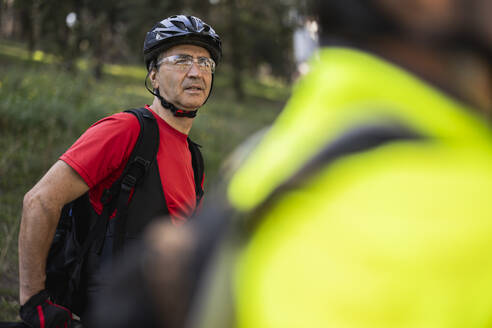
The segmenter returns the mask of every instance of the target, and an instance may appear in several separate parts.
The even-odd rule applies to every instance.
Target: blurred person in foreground
[[[86,307],[107,286],[101,270],[110,265],[121,247],[142,236],[142,232],[153,218],[166,215],[171,224],[181,225],[198,209],[203,191],[203,175],[195,171],[200,152],[188,136],[198,110],[207,100],[212,88],[215,69],[221,58],[221,39],[212,27],[195,16],[175,15],[158,22],[146,35],[143,50],[144,59],[148,72],[145,85],[154,98],[152,104],[140,109],[144,116],[140,118],[125,112],[114,114],[95,123],[60,158],[45,175],[25,196],[19,236],[20,316],[31,327],[71,326],[73,312],[84,318]],[[81,272],[73,294],[66,290],[64,295],[54,295],[46,275],[48,252],[64,205],[88,194],[88,200],[82,205],[87,208],[85,217],[78,217],[73,226],[93,224],[89,233],[94,236],[93,230],[102,231],[100,235],[86,243],[81,248],[87,250],[87,257],[79,262],[79,254],[75,259],[82,267],[67,273],[72,277]],[[146,128],[157,132],[146,139],[139,120],[150,121]],[[133,156],[135,148],[154,151],[152,157],[146,157],[140,152]],[[152,89],[146,86],[149,78]],[[139,174],[142,178],[135,183]]]
[[[383,0],[319,0],[311,7],[319,18],[322,48],[311,60],[311,71],[298,82],[285,109],[267,132],[248,141],[230,161],[240,164],[217,189],[215,197],[192,224],[177,229],[165,224],[155,227],[147,234],[145,256],[137,261],[124,263],[110,293],[100,300],[93,320],[102,327],[119,327],[118,316],[103,305],[114,299],[146,300],[145,309],[155,311],[158,327],[378,327],[488,327],[492,316],[492,210],[489,203],[492,190],[492,131],[490,127],[492,24],[491,2],[486,0],[401,1]],[[131,294],[120,290],[135,277],[145,277],[146,287]],[[176,300],[169,297],[167,290],[182,296]]]

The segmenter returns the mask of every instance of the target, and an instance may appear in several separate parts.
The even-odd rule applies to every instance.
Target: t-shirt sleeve
[[[140,126],[137,118],[133,115],[129,113],[118,113],[103,119],[92,125],[60,158],[75,170],[87,184],[91,188],[98,184],[124,165],[130,156],[139,134]]]

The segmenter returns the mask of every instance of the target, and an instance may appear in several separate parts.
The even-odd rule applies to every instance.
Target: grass
[[[107,65],[104,70],[105,75],[102,81],[95,80],[86,68],[91,65],[82,59],[78,63],[79,70],[76,74],[60,70],[56,56],[37,51],[31,57],[23,45],[0,40],[0,320],[18,320],[18,294],[17,237],[23,196],[56,160],[90,124],[111,113],[153,102],[143,85],[145,70],[139,66]],[[200,112],[195,122],[190,137],[203,146],[206,168],[207,186],[211,186],[218,177],[220,165],[231,151],[249,135],[272,122],[282,108],[289,93],[289,87],[270,79],[260,82],[251,78],[245,80],[246,99],[240,103],[233,96],[231,77],[226,68],[219,68],[214,87],[214,93]]]

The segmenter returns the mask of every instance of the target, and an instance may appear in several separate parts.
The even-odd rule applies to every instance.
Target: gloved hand
[[[64,307],[54,303],[50,300],[50,296],[47,290],[43,290],[29,299],[20,309],[20,317],[27,325],[33,328],[72,328],[72,315],[71,311]]]

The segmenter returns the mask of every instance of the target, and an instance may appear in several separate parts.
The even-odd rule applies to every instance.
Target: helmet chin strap
[[[198,109],[197,109],[193,111],[188,111],[180,109],[179,109],[171,103],[165,100],[160,94],[158,89],[155,89],[155,92],[153,92],[154,95],[160,99],[161,104],[164,108],[168,109],[172,112],[174,116],[179,117],[183,117],[194,118],[197,114]]]

